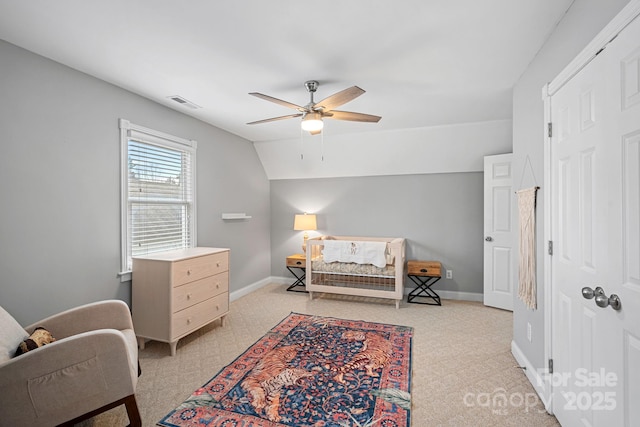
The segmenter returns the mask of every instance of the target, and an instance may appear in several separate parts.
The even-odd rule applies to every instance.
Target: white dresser
[[[196,330],[220,318],[223,326],[229,307],[229,249],[199,247],[152,254],[133,258],[132,279],[132,314],[135,331],[140,348],[144,349],[146,339],[170,343],[171,355],[175,355],[178,340]]]

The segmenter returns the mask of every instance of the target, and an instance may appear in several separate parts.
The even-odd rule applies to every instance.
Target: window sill
[[[118,274],[121,283],[131,281],[132,279],[132,272],[130,271],[127,271],[123,272],[119,272]]]

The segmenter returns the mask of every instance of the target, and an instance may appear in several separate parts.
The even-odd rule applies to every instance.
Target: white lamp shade
[[[294,230],[299,231],[313,230],[317,230],[317,223],[315,214],[296,214],[294,220]]]
[[[302,129],[309,132],[322,130],[323,124],[322,117],[320,113],[307,113],[302,120],[301,125]]]

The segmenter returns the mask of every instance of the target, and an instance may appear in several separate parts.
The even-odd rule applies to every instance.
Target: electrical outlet
[[[530,343],[532,340],[532,330],[531,325],[528,321],[527,326],[527,338]]]
[[[452,270],[446,270],[446,279],[452,279]]]

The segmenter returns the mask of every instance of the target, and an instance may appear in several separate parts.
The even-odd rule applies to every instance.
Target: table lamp
[[[306,252],[306,245],[308,237],[307,230],[317,230],[316,214],[296,214],[294,220],[294,230],[299,231],[304,231],[303,240],[303,251]]]

